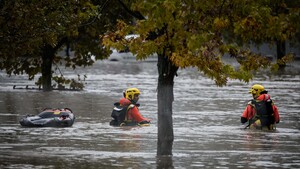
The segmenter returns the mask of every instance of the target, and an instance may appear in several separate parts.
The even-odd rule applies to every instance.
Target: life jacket
[[[114,106],[111,116],[113,119],[110,123],[110,125],[117,126],[132,126],[137,124],[137,123],[133,121],[128,119],[128,114],[127,112],[135,106],[134,104],[130,104],[125,106],[123,106],[118,102],[114,104],[115,108]]]
[[[261,129],[264,127],[268,127],[269,130],[272,130],[273,128],[273,124],[275,123],[273,107],[272,104],[273,104],[271,99],[261,100],[256,100],[254,99],[251,101],[252,107],[253,105],[256,111],[256,112],[253,118],[249,120],[249,124],[253,124],[257,123],[257,120],[260,120],[260,124],[258,127],[262,128]]]

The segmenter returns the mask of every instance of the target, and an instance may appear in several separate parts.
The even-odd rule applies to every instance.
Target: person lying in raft
[[[252,100],[248,102],[248,104],[243,113],[241,117],[241,123],[243,124],[249,121],[249,123],[245,128],[255,129],[266,130],[275,130],[275,124],[280,122],[280,119],[278,109],[275,105],[267,91],[266,91],[262,85],[256,84],[254,85],[253,85],[249,92],[250,93],[252,94],[253,98]]]
[[[150,119],[144,118],[140,113],[138,108],[139,106],[138,102],[140,93],[139,89],[135,88],[129,88],[123,93],[124,97],[120,99],[120,101],[114,104],[114,108],[112,112],[111,117],[113,117],[113,119],[110,123],[110,125],[117,126],[137,126],[135,125],[141,126],[145,126],[149,125],[150,121]]]

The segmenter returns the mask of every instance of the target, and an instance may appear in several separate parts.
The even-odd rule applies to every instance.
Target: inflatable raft
[[[20,124],[25,127],[68,127],[72,126],[75,120],[75,116],[72,111],[72,110],[68,108],[61,109],[45,108],[40,114],[36,115],[27,115],[20,119]]]

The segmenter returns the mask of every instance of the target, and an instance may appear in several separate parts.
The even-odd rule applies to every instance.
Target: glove
[[[143,120],[145,121],[142,121],[138,124],[147,124],[151,122],[149,121]]]
[[[245,117],[241,117],[241,123],[243,124],[247,122],[248,121]]]

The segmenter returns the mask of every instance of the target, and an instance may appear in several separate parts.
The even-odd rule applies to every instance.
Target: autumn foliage
[[[270,62],[266,57],[259,54],[251,52],[248,47],[249,44],[257,44],[265,42],[273,43],[277,40],[283,41],[294,38],[299,31],[299,21],[295,22],[290,22],[296,18],[299,14],[299,8],[289,8],[289,13],[276,15],[274,4],[278,3],[279,7],[284,6],[287,8],[283,1],[252,1],[236,0],[232,1],[220,0],[199,2],[195,1],[167,0],[163,1],[137,1],[131,4],[131,10],[138,11],[147,19],[139,20],[134,24],[127,24],[121,20],[119,21],[118,30],[105,36],[103,44],[109,48],[112,47],[119,49],[123,49],[126,45],[135,55],[139,61],[154,53],[163,54],[174,64],[180,68],[184,68],[190,66],[196,67],[203,72],[209,77],[214,79],[217,85],[223,86],[230,79],[239,79],[245,82],[249,82],[253,76],[251,71],[271,66]],[[233,68],[231,65],[223,63],[222,58],[229,56],[237,58],[240,64],[240,68]],[[140,35],[136,38],[124,39],[125,35],[132,34],[132,33]],[[290,57],[286,57],[284,61],[288,61]]]

